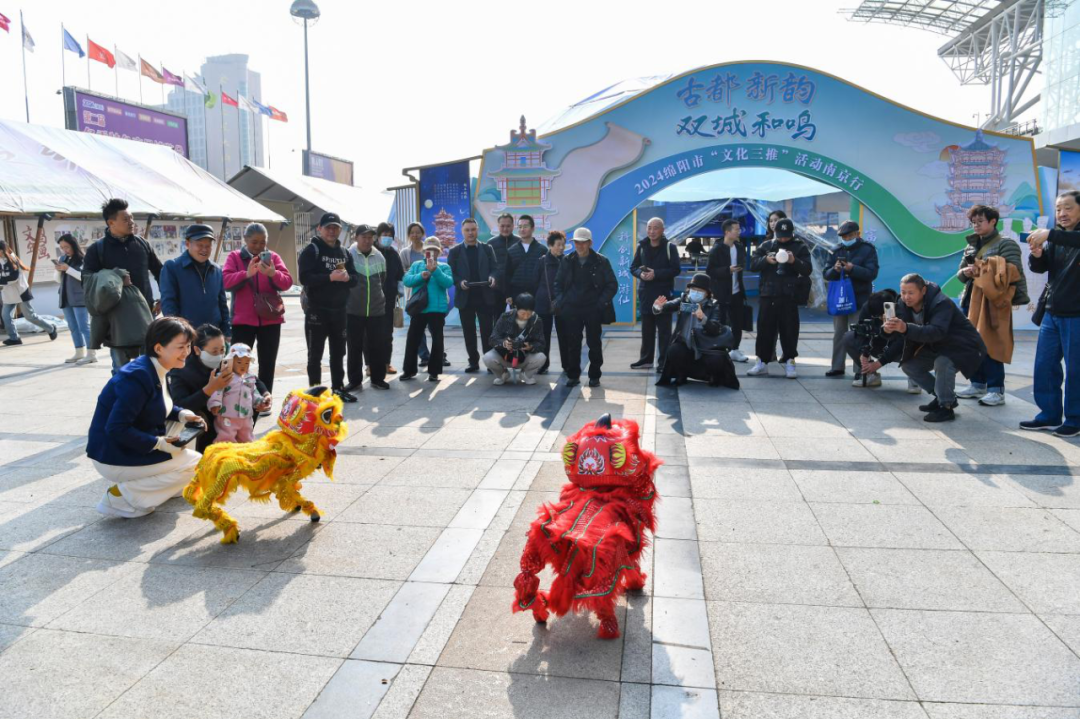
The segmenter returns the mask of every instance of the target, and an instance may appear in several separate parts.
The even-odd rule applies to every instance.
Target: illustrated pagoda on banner
[[[561,173],[545,166],[543,154],[553,146],[536,140],[536,130],[527,130],[525,117],[521,116],[519,131],[511,131],[511,143],[495,148],[503,152],[505,160],[503,168],[490,174],[497,186],[502,200],[496,205],[499,213],[508,212],[516,216],[527,214],[533,217],[539,234],[545,234],[550,227],[549,215],[555,214],[548,197],[553,178]]]
[[[1006,150],[985,142],[982,130],[977,130],[975,139],[965,146],[950,146],[942,155],[948,154],[949,205],[935,206],[941,221],[937,229],[944,231],[959,231],[971,229],[967,213],[973,205],[984,205],[996,208],[1003,218],[1012,213],[1014,207],[1002,203],[1006,169]]]
[[[443,208],[434,216],[435,228],[434,235],[439,239],[444,249],[447,250],[453,247],[457,241],[455,228],[456,224],[454,215],[448,212]]]

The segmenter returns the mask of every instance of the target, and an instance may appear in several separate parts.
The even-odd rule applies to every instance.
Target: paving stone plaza
[[[565,388],[553,373],[535,386],[493,386],[490,375],[462,375],[465,355],[459,331],[448,333],[451,369],[439,384],[391,381],[391,391],[364,390],[346,410],[350,435],[339,449],[335,483],[313,475],[303,491],[323,512],[319,525],[237,495],[227,508],[241,522],[241,542],[230,547],[179,498],[139,520],[103,519],[94,508],[106,487],[85,456],[85,436],[98,393],[110,375],[107,361],[79,368],[60,363],[71,352],[70,337],[30,336],[23,347],[0,350],[0,673],[4,686],[0,717],[17,719],[255,717],[634,719],[678,717],[740,719],[1060,719],[1080,717],[1080,444],[1016,428],[1035,415],[1030,393],[1034,335],[1019,332],[1003,408],[963,402],[956,422],[926,425],[897,368],[889,366],[882,389],[859,389],[823,376],[829,362],[832,325],[803,324],[798,379],[741,376],[742,389],[655,388],[653,374],[627,368],[638,356],[639,334],[619,327],[606,332],[603,386]],[[647,562],[648,586],[619,604],[622,639],[598,641],[593,616],[570,616],[541,625],[510,609],[526,526],[566,480],[559,452],[566,437],[606,412],[640,422],[644,447],[659,454],[659,528]],[[306,385],[302,314],[290,298],[274,396]],[[404,335],[395,342],[394,365],[400,367]]]

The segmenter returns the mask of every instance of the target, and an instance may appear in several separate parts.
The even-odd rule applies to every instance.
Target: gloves
[[[181,409],[178,414],[179,422],[185,424],[200,420],[200,417],[194,412],[185,409]]]
[[[159,437],[154,448],[160,451],[165,452],[171,455],[176,455],[182,452],[185,448],[167,442],[165,437]]]

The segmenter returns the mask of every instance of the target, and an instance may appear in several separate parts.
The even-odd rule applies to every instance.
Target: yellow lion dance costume
[[[227,443],[213,444],[206,449],[192,480],[183,493],[183,497],[194,507],[193,516],[212,521],[223,534],[221,544],[236,543],[239,538],[238,523],[221,506],[239,486],[246,487],[252,500],[266,503],[275,495],[282,510],[288,512],[303,511],[315,523],[321,519],[315,504],[300,495],[301,481],[321,467],[331,481],[336,457],[335,446],[347,437],[347,426],[343,421],[341,399],[322,386],[303,391],[293,391],[286,398],[277,421],[279,428],[270,432],[263,439],[243,444]]]

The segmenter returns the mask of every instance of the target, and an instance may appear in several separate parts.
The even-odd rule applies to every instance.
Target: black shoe
[[[440,380],[439,376],[435,375],[429,375],[427,379],[428,382],[437,382]]]
[[[358,401],[357,397],[356,397],[343,389],[337,389],[339,390],[334,390],[334,394],[338,396],[343,402],[350,403],[354,403]]]
[[[846,373],[846,371],[842,369],[838,370],[834,369],[830,369],[825,373],[825,377],[832,378],[843,377]]]
[[[3,340],[3,345],[9,346],[13,346],[22,345],[23,341],[20,339],[9,339],[11,338]]]
[[[652,368],[653,364],[650,360],[640,360],[639,361],[631,364],[630,367],[632,369],[647,369]]]
[[[371,386],[377,389],[386,390],[390,389],[389,385],[385,380],[381,381],[371,380]]]
[[[924,421],[934,423],[936,423],[954,420],[956,416],[953,407],[938,407],[938,408],[930,412],[924,417]]]
[[[407,381],[415,379],[416,373],[410,374],[403,374],[399,376],[399,381]]]
[[[1019,423],[1020,429],[1028,431],[1048,431],[1053,432],[1063,425],[1061,422],[1051,422],[1036,420],[1032,420],[1030,421],[1023,421]]]
[[[472,374],[479,373],[480,369],[478,365],[470,364],[464,370],[465,373]]]
[[[349,383],[343,388],[345,392],[362,391],[362,387],[361,383]]]
[[[451,366],[451,362],[444,355],[443,363],[443,367],[447,367]]]
[[[542,368],[536,373],[539,375],[545,375],[549,374],[549,369],[547,368]]]
[[[924,412],[933,412],[940,409],[940,404],[935,396],[929,403],[922,405],[918,407],[919,411]]]
[[[596,387],[600,386],[600,380],[597,378],[590,378],[588,382],[588,386],[591,387]]]
[[[580,385],[580,380],[575,378],[568,378],[564,386],[570,387],[574,387]]]
[[[1054,436],[1065,438],[1074,438],[1080,435],[1080,427],[1066,424],[1063,424],[1053,432]]]
[[[657,375],[661,375],[663,372],[663,366],[657,366],[655,371]]]
[[[668,386],[671,382],[672,378],[661,375],[663,376],[659,377],[655,383],[655,386]]]
[[[56,326],[54,325],[48,335],[51,341],[55,341],[58,335]]]

